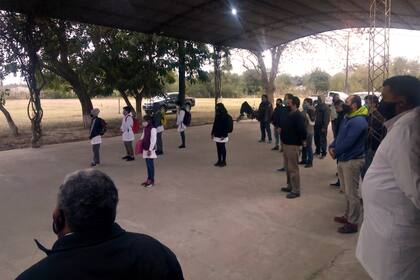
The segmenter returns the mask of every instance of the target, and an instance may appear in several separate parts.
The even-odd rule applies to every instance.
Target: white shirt
[[[148,158],[155,159],[157,158],[156,151],[157,134],[157,130],[156,128],[152,128],[151,130],[150,141],[150,146],[149,150],[145,150],[143,150],[143,157],[144,159]],[[144,136],[144,131],[141,136],[140,140],[143,140]],[[150,156],[146,154],[149,151],[151,152]]]
[[[178,127],[178,132],[181,132],[186,130],[186,127],[184,123],[183,122],[185,115],[185,111],[183,110],[178,110],[177,115],[177,119],[176,123]]]
[[[121,126],[120,128],[122,133],[122,137],[123,141],[133,141],[135,138],[133,130],[133,126],[134,122],[132,116],[130,115],[128,115],[123,117]]]
[[[378,149],[372,163],[365,176],[361,189],[364,207],[364,221],[361,228],[356,252],[356,256],[370,276],[375,280],[420,280],[420,107],[397,116],[385,123],[388,132]]]

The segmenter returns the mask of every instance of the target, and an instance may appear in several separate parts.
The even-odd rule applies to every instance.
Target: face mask
[[[382,101],[379,103],[378,110],[385,119],[386,120],[387,120],[391,119],[397,115],[396,110],[397,102],[390,102]]]
[[[306,110],[309,108],[309,105],[306,103],[303,104],[303,109]]]
[[[142,122],[143,127],[147,127],[148,126],[148,122]]]
[[[346,115],[347,114],[352,112],[352,109],[350,105],[344,104],[343,104],[342,108],[343,106],[343,111]]]

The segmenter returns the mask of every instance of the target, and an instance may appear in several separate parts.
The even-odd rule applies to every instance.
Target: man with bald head
[[[366,118],[368,114],[367,108],[361,104],[361,98],[356,95],[348,97],[343,105],[343,109],[345,116],[340,126],[338,134],[332,143],[329,148],[329,152],[333,159],[337,159],[338,163],[338,176],[345,192],[347,203],[347,207],[344,215],[333,218],[335,222],[343,224],[338,230],[339,233],[356,233],[362,220],[362,207],[359,192],[359,184],[362,168],[364,165],[365,159],[364,159],[368,125]]]

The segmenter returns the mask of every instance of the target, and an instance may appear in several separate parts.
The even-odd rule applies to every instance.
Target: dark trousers
[[[225,143],[220,143],[216,142],[217,151],[218,159],[218,163],[226,163],[226,147]]]
[[[279,128],[275,127],[273,127],[273,129],[275,140],[275,145],[277,148],[280,144],[280,137]]]
[[[302,161],[306,164],[312,164],[313,162],[313,153],[312,144],[313,134],[308,132],[306,142],[306,147],[303,147],[302,150]]]
[[[363,180],[364,178],[364,177],[372,162],[376,151],[372,150],[371,148],[367,148],[365,152],[365,163],[363,169],[362,167],[361,176]]]
[[[182,142],[182,146],[185,146],[186,141],[185,138],[185,131],[181,131],[183,132],[180,132],[180,134]]]
[[[158,132],[157,135],[157,142],[156,146],[157,144],[156,152],[163,152],[163,145],[162,136],[162,132]]]
[[[99,164],[100,164],[100,144],[96,144],[92,145],[93,154],[93,158],[92,163]]]
[[[126,150],[127,156],[134,157],[133,145],[133,141],[124,141],[124,145]]]
[[[315,127],[314,132],[314,138],[316,149],[315,153],[318,154],[325,156],[327,153],[327,131],[323,132],[321,127]]]
[[[261,136],[261,140],[264,141],[265,141],[266,137],[266,133],[268,136],[269,141],[272,141],[272,138],[270,124],[269,122],[262,121],[261,123],[260,121]]]
[[[154,160],[155,159],[147,158],[145,159],[147,168],[148,181],[149,180],[153,182],[154,182],[155,177]]]

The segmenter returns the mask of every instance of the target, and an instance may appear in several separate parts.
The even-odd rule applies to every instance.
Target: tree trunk
[[[179,65],[179,70],[178,68],[179,76],[179,90],[178,101],[182,106],[185,102],[185,42],[183,41],[179,41],[178,44]]]
[[[6,108],[0,103],[0,111],[2,111],[5,116],[6,119],[9,126],[11,132],[13,136],[17,137],[18,135],[19,137],[18,129],[13,120],[10,114]]]
[[[221,84],[221,54],[220,47],[218,46],[214,46],[214,69],[215,89],[215,105],[217,105],[218,101],[221,97],[222,93]]]
[[[121,96],[124,100],[127,106],[130,107],[131,111],[135,114],[137,115],[137,109],[135,110],[130,101],[128,97],[128,96],[125,91],[119,90]],[[137,104],[136,105],[137,107]]]
[[[90,97],[86,91],[85,91],[83,86],[81,86],[78,82],[72,81],[71,83],[68,79],[69,82],[72,86],[74,91],[80,102],[82,108],[82,112],[83,124],[84,128],[90,128],[91,118],[90,114],[93,108],[93,105]]]
[[[142,118],[142,101],[143,97],[141,93],[137,93],[135,96],[136,106],[136,114],[137,118],[141,120]]]

